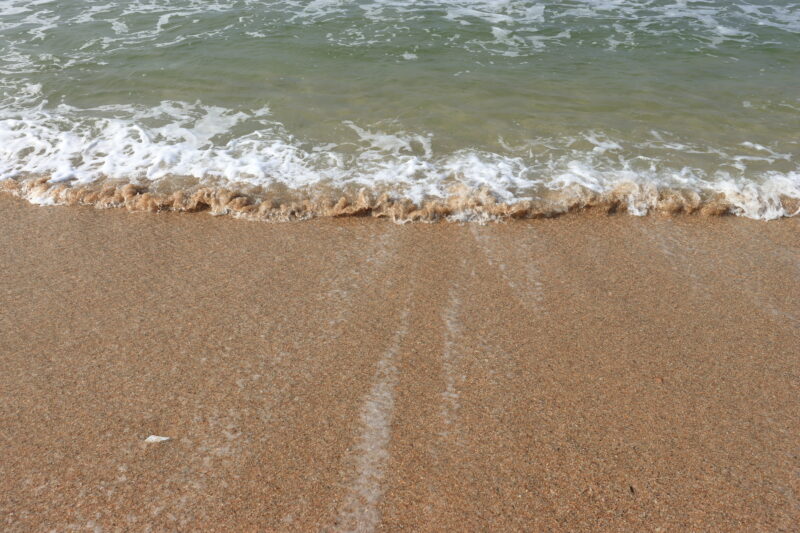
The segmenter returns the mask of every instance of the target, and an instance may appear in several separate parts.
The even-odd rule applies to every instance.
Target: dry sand
[[[0,198],[0,417],[0,530],[19,531],[100,527],[104,530],[535,530],[553,529],[702,530],[793,530],[800,519],[800,220],[757,222],[739,218],[573,217],[493,225],[417,224],[403,226],[372,219],[323,220],[286,224],[252,223],[204,215],[140,214],[82,208],[41,208]],[[168,436],[170,441],[146,444],[148,435]]]

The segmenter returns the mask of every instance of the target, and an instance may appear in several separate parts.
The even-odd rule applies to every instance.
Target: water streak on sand
[[[457,293],[459,287],[455,286],[450,291],[449,302],[443,313],[443,320],[446,327],[442,355],[442,367],[445,380],[445,389],[442,393],[442,418],[445,426],[441,434],[445,436],[449,435],[452,426],[456,421],[460,407],[460,400],[459,386],[465,377],[458,370],[458,364],[461,357],[457,344],[463,334],[462,327],[459,319],[461,303]]]
[[[355,264],[353,254],[344,253],[338,249],[334,250],[335,256],[330,263],[336,266],[330,279],[326,279],[326,291],[317,295],[321,305],[330,306],[330,314],[331,338],[337,338],[344,333],[341,328],[333,326],[346,325],[351,319],[354,309],[357,305],[359,293],[369,286],[391,261],[396,252],[397,240],[393,238],[394,234],[391,227],[384,227],[378,235],[370,236],[363,245],[356,257],[359,263]],[[353,277],[354,272],[359,275]]]
[[[391,343],[378,362],[372,387],[365,399],[361,415],[362,430],[356,449],[356,468],[357,476],[350,486],[337,522],[333,529],[337,531],[374,531],[380,521],[380,513],[378,507],[384,492],[383,482],[389,455],[388,447],[391,439],[391,426],[394,415],[394,390],[398,379],[395,361],[400,345],[406,333],[408,312],[406,308],[399,319],[400,327],[395,333]]]
[[[485,233],[485,230],[476,226],[471,226],[471,233],[480,247],[490,266],[495,267],[504,281],[524,306],[538,310],[543,297],[543,287],[540,274],[536,266],[531,260],[536,254],[519,248],[525,246],[526,242],[518,242],[517,246],[510,249],[506,247],[498,245],[498,241]],[[522,265],[521,273],[515,272],[508,267],[507,263]]]

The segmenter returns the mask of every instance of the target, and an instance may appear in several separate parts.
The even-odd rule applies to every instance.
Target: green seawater
[[[535,197],[540,191],[577,185],[601,192],[625,182],[747,196],[751,217],[787,215],[778,197],[800,197],[800,3],[783,1],[600,0],[596,1],[296,1],[44,1],[0,0],[0,178],[20,179],[36,174],[79,185],[109,179],[161,181],[177,177],[291,187],[370,187],[420,199],[445,195],[453,183],[487,188],[504,202]]]

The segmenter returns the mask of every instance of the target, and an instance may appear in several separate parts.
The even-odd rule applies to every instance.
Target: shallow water
[[[726,211],[761,219],[795,214],[800,196],[800,3],[783,1],[704,1],[617,0],[540,2],[530,0],[388,1],[119,1],[0,1],[0,178],[12,178],[30,199],[46,203],[64,199],[63,183],[74,189],[97,187],[107,181],[137,183],[163,193],[212,186],[248,192],[255,205],[271,194],[295,200],[356,194],[360,189],[417,204],[478,192],[505,205],[546,201],[557,211],[590,198],[613,196],[632,214],[644,214],[663,204],[664,191],[677,192],[693,209],[707,201],[723,201]],[[470,211],[468,201],[446,212]],[[47,184],[25,182],[39,176],[50,179]]]

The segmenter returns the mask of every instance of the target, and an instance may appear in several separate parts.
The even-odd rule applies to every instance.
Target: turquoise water
[[[630,213],[645,214],[654,207],[659,190],[691,191],[703,198],[725,198],[733,212],[759,219],[793,215],[800,192],[800,3],[781,1],[662,1],[658,0],[538,1],[255,1],[31,1],[0,0],[0,177],[21,182],[39,176],[70,187],[97,186],[108,180],[141,184],[165,191],[210,185],[247,189],[257,197],[273,190],[290,191],[297,198],[364,190],[422,203],[452,195],[454,190],[482,190],[506,204],[547,197],[555,191],[571,196],[623,191]]]

